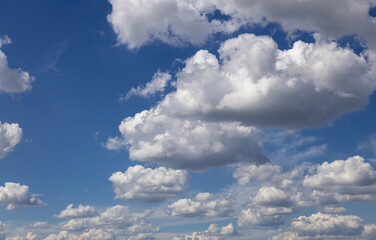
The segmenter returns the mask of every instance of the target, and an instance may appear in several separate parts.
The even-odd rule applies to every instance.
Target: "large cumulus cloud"
[[[14,123],[8,124],[10,123],[1,123],[0,121],[0,159],[5,157],[7,153],[11,152],[17,144],[21,141],[22,135],[22,130],[19,126],[18,124]]]

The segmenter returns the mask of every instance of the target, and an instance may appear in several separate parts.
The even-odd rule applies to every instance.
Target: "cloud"
[[[5,157],[8,153],[12,151],[17,144],[21,141],[22,135],[22,130],[19,126],[18,124],[14,123],[11,124],[7,123],[1,123],[0,121],[0,159]]]
[[[31,224],[30,225],[29,223],[28,228],[35,229],[50,229],[51,227],[51,225],[47,222],[36,222]]]
[[[283,220],[280,215],[266,215],[255,210],[250,208],[245,209],[241,210],[240,214],[238,218],[238,225],[241,226],[271,227],[275,227],[280,226],[283,224]]]
[[[30,206],[34,205],[38,206],[45,205],[38,197],[38,194],[30,194],[29,191],[29,187],[25,185],[20,185],[19,183],[7,182],[6,182],[4,186],[0,186],[0,203],[8,204],[7,205],[7,210],[13,210],[18,207],[23,206]]]
[[[180,199],[172,204],[168,205],[168,209],[167,212],[172,216],[195,217],[227,217],[232,215],[233,211],[233,204],[234,204],[232,200],[233,196],[227,196],[219,198],[215,197],[212,193],[204,192],[206,193],[201,193],[197,194],[194,198],[190,199],[186,198]]]
[[[16,236],[8,237],[4,240],[42,240],[42,238],[36,234],[32,233],[33,232],[29,232],[24,236]]]
[[[360,235],[364,228],[363,221],[360,217],[351,215],[324,214],[319,212],[320,213],[313,214],[309,217],[301,216],[291,221],[291,229],[293,232],[297,232],[299,236],[309,236],[321,238],[326,238],[344,236],[351,236]]]
[[[331,163],[325,162],[321,165],[317,166],[315,174],[305,176],[303,183],[304,186],[316,190],[316,195],[326,196],[330,196],[339,201],[351,201],[372,202],[376,201],[376,173],[373,167],[369,163],[365,162],[363,158],[359,156],[349,157],[347,160],[336,160]]]
[[[115,239],[114,236],[104,230],[100,229],[91,229],[87,231],[82,233],[73,233],[66,231],[62,231],[57,234],[52,234],[46,237],[45,240],[111,240]]]
[[[5,228],[3,223],[0,221],[0,240],[5,240],[6,236]]]
[[[108,208],[97,216],[84,218],[76,218],[64,223],[60,233],[51,235],[49,240],[56,239],[60,239],[59,235],[69,236],[61,239],[71,239],[69,234],[73,232],[76,234],[80,234],[77,239],[92,239],[89,237],[83,237],[100,232],[101,234],[109,239],[118,238],[126,236],[128,237],[136,235],[140,233],[153,233],[160,230],[158,228],[154,228],[151,224],[146,221],[146,217],[152,213],[149,209],[143,212],[137,213],[132,212],[127,206],[117,205]]]
[[[169,198],[175,197],[185,192],[187,186],[186,185],[189,179],[187,171],[170,169],[163,167],[155,168],[157,169],[145,168],[140,165],[136,165],[127,169],[124,173],[120,172],[113,173],[109,179],[113,184],[116,195],[116,198],[120,198],[130,200],[138,200],[146,202],[158,202],[163,201]]]
[[[271,165],[270,163],[258,166],[253,164],[252,165],[244,166],[237,168],[233,173],[233,177],[237,180],[239,185],[244,185],[251,181],[251,179],[260,180],[265,180],[271,178],[273,175],[281,173],[282,169],[280,166],[276,165]]]
[[[309,0],[305,1],[293,0],[282,1],[274,0],[270,1],[256,0],[247,1],[225,0],[196,1],[168,0],[161,1],[153,0],[148,1],[126,0],[110,0],[112,7],[112,12],[108,15],[108,19],[117,35],[119,44],[125,44],[131,50],[157,40],[172,45],[181,45],[187,43],[198,45],[202,44],[214,34],[219,33],[229,34],[234,32],[243,26],[251,26],[257,24],[264,26],[268,23],[278,23],[291,36],[295,31],[318,32],[327,38],[334,39],[355,34],[372,44],[376,38],[376,21],[368,15],[370,7],[375,5],[375,1],[335,0],[329,3],[324,0]],[[215,17],[215,11],[219,11],[224,17],[220,19]]]
[[[374,225],[364,225],[364,231],[362,232],[362,236],[364,240],[371,240],[375,238],[376,236],[376,225],[372,224]]]
[[[8,65],[7,56],[0,50],[0,93],[17,93],[27,91],[31,89],[31,84],[34,80],[34,77],[31,77],[28,72],[23,71],[19,68],[17,69],[11,69]],[[4,37],[0,37],[0,49],[3,45],[11,43],[10,37],[6,36]]]
[[[208,228],[207,230],[199,232],[193,232],[192,234],[180,235],[174,237],[173,240],[193,240],[197,239],[204,240],[222,240],[229,239],[229,237],[233,237],[237,235],[238,235],[238,233],[235,229],[231,222],[226,226],[220,227],[219,228],[217,224],[211,224]]]
[[[159,72],[155,73],[151,81],[147,83],[145,87],[141,86],[136,87],[138,88],[133,88],[127,93],[125,97],[120,97],[120,101],[126,100],[133,96],[149,97],[159,92],[163,92],[166,87],[172,76],[168,73],[166,73],[158,71]]]
[[[78,207],[79,208],[73,208],[73,204],[69,204],[66,209],[61,211],[58,215],[55,215],[56,218],[67,218],[71,219],[78,218],[83,218],[96,216],[98,213],[96,212],[94,207],[90,206],[84,206],[80,204]]]
[[[137,114],[133,117],[129,117],[123,120],[119,127],[122,137],[110,138],[106,144],[106,149],[118,149],[126,146],[129,151],[129,156],[131,160],[148,161],[176,168],[195,170],[201,170],[215,166],[222,166],[238,162],[252,162],[261,163],[269,161],[264,155],[261,141],[263,137],[261,132],[257,128],[244,126],[235,122],[227,122],[219,123],[196,120],[186,120],[172,117],[161,112],[161,108],[154,108]]]
[[[169,94],[159,104],[160,112],[170,116],[174,116],[212,121],[241,121],[242,123],[266,127],[275,127],[289,129],[299,129],[307,127],[318,127],[326,125],[338,117],[346,113],[362,109],[369,102],[368,98],[374,91],[376,87],[376,54],[368,50],[358,57],[351,49],[339,47],[335,42],[327,42],[305,43],[301,41],[295,42],[292,48],[287,50],[279,50],[273,39],[267,36],[256,36],[252,34],[243,34],[235,38],[225,41],[218,50],[220,59],[205,50],[200,50],[192,57],[186,60],[185,68],[177,74],[176,91]]]

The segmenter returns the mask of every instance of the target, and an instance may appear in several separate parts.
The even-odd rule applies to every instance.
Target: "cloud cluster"
[[[6,182],[4,186],[0,186],[0,203],[8,204],[7,205],[7,210],[13,210],[18,207],[22,206],[26,206],[37,205],[37,206],[46,205],[38,198],[38,194],[31,194],[29,191],[29,187],[25,185],[20,185],[19,183],[7,182]]]
[[[231,222],[230,224],[226,225],[227,226],[220,227],[216,224],[211,224],[206,231],[194,232],[192,234],[180,235],[174,237],[173,240],[193,240],[197,239],[208,240],[223,240],[235,237],[238,233],[235,229]]]
[[[213,194],[205,192],[206,193],[201,193],[197,194],[194,198],[190,199],[186,198],[180,199],[172,204],[168,205],[168,211],[169,215],[173,216],[194,217],[225,217],[230,216],[233,212],[233,196],[227,196],[219,198],[216,198]]]
[[[274,0],[270,1],[256,0],[245,1],[229,0],[190,1],[178,0],[152,0],[148,1],[128,0],[110,0],[112,7],[112,12],[108,15],[108,19],[118,37],[118,42],[132,49],[138,48],[153,41],[158,40],[173,45],[181,45],[187,43],[198,45],[204,43],[213,33],[233,33],[243,26],[258,24],[264,26],[268,23],[278,23],[291,36],[298,30],[309,32],[318,32],[327,38],[333,39],[355,34],[372,44],[376,38],[376,20],[369,16],[369,9],[376,4],[375,0],[369,1],[345,0],[334,0],[329,3],[324,0],[309,0],[305,1],[293,0],[282,1]],[[221,18],[216,18],[216,10],[221,14]]]
[[[98,213],[96,212],[94,207],[90,206],[84,206],[80,204],[78,207],[79,208],[73,208],[73,204],[69,204],[66,209],[61,211],[58,215],[55,215],[56,218],[66,218],[70,219],[79,218],[84,218],[96,216]]]
[[[27,91],[31,89],[31,84],[34,80],[34,77],[30,76],[28,72],[23,71],[19,68],[20,69],[11,69],[8,65],[7,56],[0,50],[0,93],[17,93]],[[10,37],[6,36],[0,38],[0,49],[3,45],[11,43]]]
[[[296,42],[290,50],[279,50],[274,40],[266,36],[256,36],[252,34],[244,34],[223,43],[219,50],[219,58],[205,50],[198,51],[194,56],[186,60],[186,65],[176,76],[176,90],[168,94],[157,106],[139,113],[132,117],[125,118],[119,126],[122,137],[109,138],[105,146],[109,149],[128,148],[131,160],[148,161],[177,168],[194,169],[198,170],[216,166],[221,166],[239,162],[250,162],[263,163],[267,162],[262,145],[263,136],[253,125],[264,127],[275,127],[295,130],[308,127],[317,127],[326,125],[343,114],[362,109],[369,102],[369,97],[376,88],[376,54],[368,49],[359,56],[347,48],[341,48],[336,43],[319,41],[315,43]],[[321,145],[305,154],[314,154],[325,149],[327,145]]]
[[[189,178],[187,171],[170,169],[163,167],[155,168],[157,169],[145,168],[140,165],[136,165],[127,169],[124,173],[120,172],[113,173],[109,179],[113,184],[116,195],[116,198],[120,198],[130,200],[138,200],[148,202],[158,202],[163,201],[169,198],[175,197],[183,193],[186,189]]]
[[[11,152],[17,144],[21,141],[22,135],[22,130],[19,126],[18,124],[14,123],[8,124],[10,123],[1,123],[0,121],[0,159],[5,157],[7,153]]]

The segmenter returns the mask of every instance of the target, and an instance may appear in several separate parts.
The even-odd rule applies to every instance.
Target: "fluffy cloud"
[[[178,168],[198,170],[216,166],[221,166],[238,162],[253,162],[262,163],[269,160],[263,155],[262,140],[262,134],[257,128],[243,126],[238,123],[232,122],[214,123],[216,122],[206,122],[198,120],[185,120],[178,118],[172,117],[161,112],[161,108],[154,108],[137,114],[133,117],[129,117],[123,120],[119,127],[119,129],[122,134],[122,138],[110,138],[105,146],[109,149],[116,149],[122,146],[128,146],[130,159],[141,161],[151,161],[156,163]]]
[[[365,225],[364,227],[364,231],[362,232],[362,236],[364,239],[365,240],[370,240],[375,239],[376,235],[376,225]]]
[[[62,231],[57,234],[52,234],[46,237],[45,240],[113,240],[115,239],[113,235],[101,229],[91,229],[86,232],[80,233],[79,234],[66,231]]]
[[[42,238],[36,234],[32,233],[33,232],[29,232],[24,236],[18,236],[8,237],[4,240],[42,240]]]
[[[132,212],[127,206],[118,205],[108,208],[97,216],[91,217],[71,219],[63,224],[62,231],[57,235],[51,235],[49,239],[60,239],[58,235],[64,235],[69,236],[61,239],[71,239],[69,237],[72,231],[76,233],[80,232],[81,235],[76,239],[90,239],[91,234],[97,232],[102,232],[104,236],[108,236],[108,240],[113,238],[136,235],[140,233],[152,233],[160,230],[151,226],[152,225],[146,221],[146,217],[152,212],[148,210],[138,213]]]
[[[45,205],[41,200],[37,198],[38,196],[37,194],[33,194],[29,193],[29,187],[25,185],[20,185],[19,183],[7,182],[6,181],[5,186],[0,186],[0,203],[4,203],[7,204],[7,210],[12,210],[16,208],[21,206],[40,205]]]
[[[368,98],[374,91],[376,87],[376,55],[370,51],[366,51],[360,56],[356,55],[351,49],[338,47],[336,43],[317,42],[308,44],[301,41],[295,42],[292,48],[287,50],[278,50],[277,44],[270,37],[247,34],[243,34],[222,44],[219,50],[219,60],[212,54],[204,50],[199,51],[191,58],[187,59],[185,68],[177,74],[176,91],[167,95],[163,101],[159,104],[161,112],[182,117],[196,118],[214,121],[240,121],[244,123],[261,126],[294,129],[323,126],[339,116],[345,113],[360,109],[368,103]]]
[[[11,69],[8,65],[7,56],[0,50],[0,93],[14,93],[23,92],[31,89],[31,84],[34,80],[34,78],[30,76],[28,72],[23,71],[20,69]],[[11,43],[10,37],[6,36],[1,38],[0,39],[0,49],[3,45]]]
[[[148,97],[153,95],[159,92],[163,92],[168,83],[171,79],[172,76],[168,73],[166,73],[158,71],[159,72],[155,73],[151,81],[147,83],[145,87],[139,86],[137,88],[133,88],[129,91],[125,97],[121,97],[120,100],[126,100],[130,98],[131,96],[135,96]]]
[[[314,194],[319,197],[321,196],[328,197],[332,196],[335,200],[342,201],[358,201],[371,202],[376,201],[376,173],[373,167],[369,163],[365,162],[363,158],[359,156],[349,157],[347,160],[336,160],[331,163],[325,162],[317,167],[315,174],[306,176],[303,182],[304,186],[308,187],[315,190]]]
[[[94,207],[90,206],[84,206],[80,204],[78,207],[79,208],[73,208],[73,204],[69,204],[66,209],[61,211],[58,215],[55,215],[56,218],[70,218],[68,219],[81,218],[92,217],[97,215],[97,212],[96,212]]]
[[[241,226],[247,226],[266,227],[275,227],[279,226],[283,224],[283,220],[280,215],[266,215],[255,210],[250,208],[246,209],[242,209],[238,218],[238,225]]]
[[[351,236],[360,235],[364,228],[363,221],[360,217],[351,215],[324,214],[320,213],[316,213],[311,215],[310,217],[301,216],[295,219],[291,223],[291,228],[293,232],[297,232],[299,236],[309,236],[322,238],[327,239],[325,238],[344,236]]]
[[[0,240],[4,240],[5,238],[6,237],[4,224],[0,221]]]
[[[147,202],[155,202],[164,201],[165,199],[175,197],[183,193],[186,189],[186,184],[189,179],[187,171],[170,169],[163,167],[155,168],[157,169],[145,168],[140,165],[136,165],[127,169],[124,173],[120,172],[113,173],[113,175],[108,179],[113,182],[114,190],[116,194],[116,198],[121,198],[131,200],[139,200]]]
[[[273,22],[279,23],[283,29],[293,35],[293,31],[300,30],[310,32],[318,32],[328,38],[338,38],[343,36],[356,34],[372,44],[376,40],[375,19],[369,16],[369,8],[375,5],[376,1],[336,0],[329,2],[322,0],[309,0],[305,1],[293,0],[282,1],[274,0],[270,1],[256,0],[245,1],[229,0],[192,1],[176,0],[152,0],[148,1],[128,0],[110,0],[112,11],[108,18],[118,36],[118,42],[126,45],[131,49],[137,48],[152,41],[158,40],[173,45],[178,45],[188,42],[194,44],[203,44],[213,33],[231,33],[243,26]],[[216,10],[227,17],[220,19],[215,19]]]
[[[273,175],[281,173],[282,169],[280,166],[268,164],[258,166],[253,164],[252,165],[244,166],[237,168],[233,173],[233,177],[237,180],[240,185],[244,185],[248,183],[251,179],[260,180],[265,180],[272,177]]]
[[[230,224],[226,225],[228,226],[219,227],[215,224],[211,224],[208,228],[207,230],[199,232],[195,232],[191,234],[175,236],[172,240],[193,240],[197,239],[204,240],[222,240],[229,239],[230,236],[232,238],[238,234],[238,233],[233,226],[231,222]]]
[[[173,203],[168,206],[168,213],[172,216],[197,217],[223,217],[230,216],[233,212],[233,208],[232,210],[233,205],[232,196],[228,196],[220,198],[216,198],[213,194],[207,193],[198,193],[194,198],[190,199],[185,198],[177,201]]]
[[[22,129],[18,126],[20,125],[13,123],[11,124],[7,123],[3,123],[3,125],[0,121],[0,159],[6,156],[6,154],[12,151],[17,144],[21,141],[22,135]]]
[[[28,227],[32,229],[50,229],[51,227],[51,225],[47,222],[34,222],[36,223],[29,224]]]

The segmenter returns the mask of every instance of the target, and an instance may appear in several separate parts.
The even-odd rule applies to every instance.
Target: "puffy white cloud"
[[[227,196],[219,198],[215,197],[213,194],[205,192],[206,193],[201,193],[197,194],[194,198],[190,199],[186,198],[180,199],[172,204],[168,205],[168,211],[169,215],[173,216],[194,217],[225,217],[230,216],[233,212],[233,205],[232,196]]]
[[[238,218],[238,225],[241,226],[247,226],[268,227],[275,227],[279,226],[283,224],[283,220],[280,215],[266,215],[263,213],[258,212],[258,211],[251,208],[249,208],[241,210],[240,214]]]
[[[169,81],[171,80],[172,76],[168,73],[157,71],[159,72],[155,73],[151,81],[147,83],[145,87],[141,86],[136,87],[138,88],[133,88],[127,93],[125,97],[121,97],[120,100],[126,100],[130,98],[131,96],[135,96],[148,97],[153,95],[159,92],[163,92],[165,88],[166,88]]]
[[[115,149],[121,146],[128,146],[130,159],[141,161],[149,161],[177,168],[199,170],[215,166],[221,166],[238,162],[251,162],[262,163],[269,160],[263,155],[262,140],[262,134],[258,129],[251,127],[243,126],[236,122],[227,122],[219,123],[196,120],[190,120],[173,117],[161,112],[161,109],[157,107],[137,114],[133,117],[129,117],[123,120],[119,127],[119,129],[122,134],[122,138],[110,138],[105,146],[109,149]]]
[[[5,157],[7,153],[11,152],[17,144],[21,141],[22,135],[22,130],[19,126],[18,124],[14,123],[8,124],[10,123],[1,123],[0,121],[0,159]]]
[[[0,50],[0,93],[15,93],[27,91],[31,89],[31,84],[34,80],[34,77],[31,77],[28,72],[22,71],[20,68],[16,69],[11,69],[8,65],[7,56]],[[11,43],[10,37],[6,36],[0,38],[0,49],[3,45]]]
[[[299,236],[308,236],[317,237],[321,239],[326,239],[331,237],[350,236],[360,235],[364,228],[363,221],[360,217],[351,215],[324,214],[319,212],[320,213],[313,214],[309,217],[304,216],[300,216],[297,218],[292,220],[291,225],[291,229],[293,232],[297,232]]]
[[[170,169],[163,167],[155,168],[157,169],[145,168],[140,165],[136,165],[127,169],[124,173],[120,172],[113,173],[109,180],[112,181],[116,195],[116,198],[121,198],[131,200],[139,200],[147,202],[156,202],[163,201],[169,198],[175,197],[183,193],[186,189],[189,178],[187,171]]]
[[[267,164],[258,166],[253,164],[246,166],[242,166],[236,169],[233,173],[233,177],[237,180],[240,185],[244,185],[248,183],[251,179],[260,180],[265,180],[272,177],[273,175],[281,173],[282,169],[280,166],[276,165]]]
[[[192,234],[180,235],[174,237],[173,240],[193,240],[197,239],[204,240],[222,240],[229,239],[229,237],[233,238],[234,236],[238,235],[238,233],[235,229],[231,222],[230,224],[227,225],[219,228],[217,224],[211,224],[206,231],[194,232]]]
[[[374,224],[372,225],[364,225],[364,231],[362,232],[362,236],[364,240],[370,240],[375,239],[376,235],[376,225]]]
[[[152,41],[159,40],[168,44],[177,45],[188,42],[194,44],[203,44],[213,33],[231,33],[237,30],[242,26],[257,24],[265,25],[266,23],[273,22],[279,23],[283,29],[293,35],[293,31],[300,30],[310,32],[318,32],[328,38],[338,38],[343,36],[356,34],[372,44],[376,40],[375,19],[369,16],[369,8],[375,5],[376,1],[340,0],[334,0],[329,3],[324,0],[308,0],[304,1],[294,0],[281,1],[275,0],[270,1],[256,0],[245,1],[231,0],[212,0],[203,2],[195,0],[190,1],[178,0],[151,0],[147,1],[131,0],[110,0],[112,11],[108,18],[118,36],[118,43],[127,45],[129,49],[137,48]],[[211,18],[216,10],[228,17],[220,19]]]
[[[20,185],[19,183],[7,182],[6,182],[4,186],[0,186],[0,203],[4,203],[7,204],[7,210],[12,210],[18,207],[22,206],[41,205],[46,205],[38,198],[38,194],[31,194],[29,191],[29,187],[26,185]]]
[[[79,208],[73,208],[73,204],[69,204],[66,209],[61,211],[58,215],[55,215],[56,218],[67,218],[71,219],[78,218],[83,218],[96,216],[98,213],[96,212],[94,207],[90,206],[84,206],[80,204],[78,207]]]
[[[318,42],[309,44],[299,41],[294,43],[293,48],[286,50],[278,50],[277,44],[270,37],[244,34],[223,43],[219,50],[219,60],[207,51],[201,50],[187,60],[185,68],[177,74],[176,91],[168,94],[160,104],[160,112],[172,115],[216,121],[226,120],[237,121],[254,125],[292,129],[323,126],[342,114],[360,109],[368,103],[368,98],[374,91],[376,87],[376,56],[371,50],[358,57],[351,49],[338,47],[336,43]]]
[[[101,229],[89,229],[88,231],[81,233],[73,233],[66,231],[62,231],[57,234],[52,234],[46,237],[45,240],[115,240],[116,238],[111,234]]]
[[[157,231],[160,229],[152,227],[152,225],[146,221],[146,217],[151,213],[150,209],[143,212],[137,213],[132,212],[127,206],[117,205],[112,207],[108,208],[97,216],[93,217],[71,219],[63,225],[62,229],[69,232],[74,231],[85,233],[92,229],[101,230],[106,233],[118,237],[136,235],[139,233],[152,233]],[[89,238],[83,238],[86,239],[91,239]]]
[[[4,240],[42,240],[42,238],[36,234],[32,233],[33,232],[29,232],[24,236],[16,236],[8,237]]]
[[[325,162],[317,167],[315,174],[306,176],[303,181],[304,186],[311,188],[316,190],[315,195],[320,197],[320,195],[326,197],[331,196],[338,201],[358,201],[371,202],[376,201],[376,173],[373,167],[369,163],[365,162],[363,158],[359,156],[349,157],[347,160],[336,160],[331,163]]]

